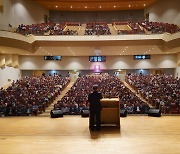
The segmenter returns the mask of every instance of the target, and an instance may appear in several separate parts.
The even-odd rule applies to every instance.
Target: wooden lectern
[[[102,110],[101,111],[101,125],[106,125],[106,124],[110,125],[114,125],[118,127],[119,129],[120,127],[120,103],[119,98],[103,98],[101,101]],[[90,117],[89,119],[89,124],[90,122]]]
[[[120,127],[120,103],[119,98],[105,98],[101,100],[102,109],[101,114],[101,125],[106,124],[111,124],[116,125],[119,129]]]

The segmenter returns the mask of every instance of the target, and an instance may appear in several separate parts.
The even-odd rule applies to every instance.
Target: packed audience
[[[126,76],[126,81],[139,93],[150,103],[158,109],[162,109],[160,110],[164,113],[180,113],[180,79],[176,78],[173,78],[172,75],[144,75],[140,74],[140,75],[135,74],[131,74],[131,75]]]
[[[146,30],[151,32],[155,34],[161,34],[166,32],[172,34],[180,31],[180,29],[177,25],[165,23],[159,22],[152,22],[145,21],[137,23],[146,29]]]
[[[49,23],[42,23],[40,24],[24,25],[23,24],[19,25],[16,31],[18,33],[25,35],[32,35],[30,34],[37,35],[61,35],[63,34],[63,30],[65,26],[65,24],[61,24]]]
[[[81,26],[81,24],[79,23],[63,23],[59,24],[53,23],[43,23],[39,24],[25,25],[22,25],[24,24],[19,25],[16,31],[16,32],[27,36],[32,34],[35,35],[76,35],[79,33],[75,30],[71,30],[71,29],[64,30],[66,26]]]
[[[148,109],[149,111],[149,106],[145,103],[140,100],[137,96],[126,87],[125,86],[118,78],[113,76],[109,76],[108,74],[105,74],[101,75],[85,75],[81,77],[80,76],[71,88],[62,99],[58,101],[58,103],[54,105],[55,110],[56,109],[60,109],[62,110],[64,114],[79,114],[84,110],[88,110],[89,108],[88,98],[88,94],[92,92],[92,89],[93,85],[97,84],[99,88],[98,87],[99,90],[102,94],[104,98],[110,98],[119,97],[121,101],[120,102],[120,108],[122,109],[126,109],[128,113],[137,113],[142,114],[147,113]]]
[[[109,28],[107,24],[107,23],[104,22],[100,23],[101,22],[97,23],[99,22],[96,22],[92,23],[88,23],[86,24],[85,35],[111,35],[110,29]]]
[[[78,31],[77,30],[69,29],[68,26],[77,26],[82,27],[81,23],[77,22],[65,22],[60,24],[54,23],[44,23],[38,24],[26,25],[22,24],[18,26],[16,32],[27,36],[32,34],[33,35],[78,35]],[[145,30],[150,32],[153,34],[161,34],[166,32],[172,34],[180,31],[180,29],[177,25],[159,22],[154,22],[143,21],[139,22],[113,22],[112,24],[113,26],[118,25],[126,25],[131,29],[123,29],[117,30],[117,34],[121,35],[122,34],[144,34]],[[111,32],[109,27],[107,23],[105,22],[92,22],[86,24],[86,27],[84,35],[111,35]]]
[[[40,77],[26,77],[15,82],[14,80],[11,86],[10,86],[6,89],[1,88],[0,91],[0,115],[3,116],[19,116],[34,115],[38,115],[38,114],[43,112],[48,105],[53,102],[54,99],[58,96],[68,83],[69,83],[70,79],[69,77],[49,76],[44,76]]]

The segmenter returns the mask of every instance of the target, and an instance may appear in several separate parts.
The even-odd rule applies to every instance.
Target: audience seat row
[[[49,104],[53,102],[56,97],[57,97],[70,81],[70,77],[49,76],[43,76],[41,77],[26,77],[20,80],[14,81],[11,86],[10,86],[6,89],[1,88],[0,91],[0,115],[3,116],[21,116],[32,115],[36,115],[45,111],[45,109]]]
[[[62,110],[64,114],[79,114],[83,111],[81,110],[85,110],[89,109],[88,96],[88,94],[92,92],[92,88],[94,84],[98,84],[99,90],[102,94],[104,98],[110,98],[119,97],[121,101],[121,106],[120,104],[121,109],[126,109],[129,114],[136,113],[143,114],[148,112],[149,108],[147,104],[142,101],[132,92],[116,77],[105,74],[106,75],[95,75],[97,76],[91,75],[85,75],[81,77],[80,76],[71,88],[62,99],[58,101],[58,103],[54,105],[54,109],[60,109]]]
[[[119,35],[124,34],[148,34],[144,32],[149,32],[152,34],[161,34],[166,32],[172,34],[180,31],[180,29],[177,25],[159,22],[154,22],[143,21],[139,22],[113,22],[112,25],[115,29]],[[37,35],[78,35],[78,31],[76,30],[70,29],[66,27],[80,27],[83,25],[79,22],[63,22],[59,24],[53,23],[46,23],[27,25],[22,24],[17,28],[16,32],[25,35],[32,35],[30,34]],[[109,27],[107,23],[105,22],[88,22],[90,23],[86,23],[86,26],[84,35],[111,35],[111,32]],[[125,26],[129,27],[128,29],[115,28],[118,26]]]
[[[162,113],[169,113],[173,114],[176,113],[176,114],[180,113],[180,79],[176,78],[173,78],[172,75],[164,75],[166,74],[160,75],[142,75],[133,74],[126,76],[126,82],[130,84],[136,91],[136,92],[141,94],[144,99],[145,99],[156,108],[159,109],[161,109]]]

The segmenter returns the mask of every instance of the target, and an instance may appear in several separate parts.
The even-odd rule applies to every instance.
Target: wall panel
[[[5,55],[0,55],[0,68],[6,67],[5,66]]]
[[[13,65],[12,55],[6,55],[5,58],[5,62],[6,66],[12,67]]]
[[[18,68],[19,66],[19,59],[18,55],[12,55],[12,65],[14,68]]]

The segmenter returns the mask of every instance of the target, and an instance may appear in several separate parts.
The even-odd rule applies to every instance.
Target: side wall
[[[10,23],[13,27],[17,27],[20,24],[27,24],[40,23],[44,22],[44,15],[49,15],[49,11],[41,7],[35,3],[31,0],[4,0],[3,11],[1,12],[0,10],[0,29],[7,30]]]
[[[179,25],[180,25],[180,5],[179,0],[160,0],[158,1],[154,4],[148,8],[146,10],[145,8],[144,14],[150,13],[149,14],[149,20],[152,21],[162,22],[169,23],[173,23]]]
[[[14,80],[20,79],[21,77],[21,72],[19,68],[15,68],[9,67],[6,66],[5,68],[1,68],[0,71],[0,87],[2,87],[8,84]]]
[[[20,59],[20,69],[23,70],[93,70],[95,66],[96,65],[100,65],[100,69],[143,69],[164,68],[176,68],[177,66],[177,56],[175,55],[152,55],[150,60],[135,60],[134,61],[133,56],[107,56],[106,58],[106,62],[101,62],[93,63],[89,62],[89,57],[62,57],[62,61],[45,61],[42,56],[20,56],[19,61]]]

